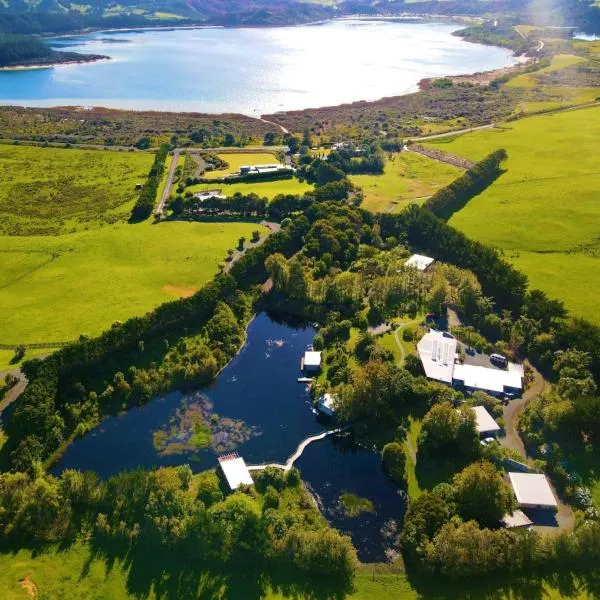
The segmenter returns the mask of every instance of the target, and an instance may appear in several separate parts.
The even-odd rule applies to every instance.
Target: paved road
[[[167,179],[161,198],[154,212],[158,215],[162,215],[164,212],[165,205],[169,198],[172,190],[175,171],[177,167],[180,155],[182,151],[180,149],[176,149],[173,153],[172,162],[171,162]]]
[[[19,368],[14,370],[0,373],[0,377],[4,380],[4,377],[9,373],[13,375],[19,379],[18,383],[8,390],[0,402],[0,414],[13,402],[16,400],[25,389],[28,382]]]

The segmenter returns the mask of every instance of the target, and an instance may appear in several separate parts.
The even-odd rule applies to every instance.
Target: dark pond
[[[128,469],[188,463],[195,472],[214,467],[219,453],[235,450],[250,464],[269,462],[285,462],[304,438],[324,430],[312,410],[306,387],[298,382],[301,356],[314,337],[314,329],[294,323],[280,321],[262,312],[249,325],[246,345],[236,358],[224,369],[213,384],[201,390],[184,394],[175,392],[156,398],[143,407],[135,408],[120,416],[108,418],[84,437],[75,441],[52,469],[55,474],[69,468],[93,470],[106,477]],[[324,515],[334,526],[351,535],[362,561],[379,561],[385,559],[391,545],[389,521],[403,517],[404,504],[396,489],[382,473],[378,454],[357,447],[346,437],[338,439],[329,438],[310,444],[296,464],[316,498]],[[346,492],[370,500],[369,510],[354,517],[347,516],[339,497]],[[207,441],[207,423],[212,435],[212,446],[202,447],[202,440]]]

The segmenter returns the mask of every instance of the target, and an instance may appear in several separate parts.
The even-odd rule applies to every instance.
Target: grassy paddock
[[[0,276],[0,304],[3,308],[3,317],[0,323],[0,340],[4,343],[26,343],[68,341],[83,333],[97,334],[115,321],[142,314],[165,301],[192,294],[216,272],[218,265],[243,234],[249,240],[253,230],[261,229],[259,225],[247,223],[206,223],[166,222],[153,225],[150,221],[130,226],[123,223],[55,237],[0,237],[0,259],[11,267]]]
[[[159,594],[151,583],[163,569],[160,560],[147,562],[130,569],[121,561],[94,555],[90,547],[81,543],[64,549],[52,549],[38,553],[27,550],[1,554],[0,586],[3,600],[26,600],[30,598],[50,598],[54,600],[70,600],[74,598],[124,600],[143,598],[147,600],[165,600],[210,598],[216,600],[283,600],[309,598],[301,593],[290,595],[274,590],[267,584],[256,581],[246,581],[238,575],[216,574],[209,572],[187,572],[188,578],[183,577],[180,582],[169,577],[169,572],[163,572]],[[530,579],[522,581],[512,576],[503,581],[477,582],[472,580],[455,584],[433,580],[418,583],[418,589],[397,565],[363,565],[357,572],[355,590],[345,600],[378,600],[390,598],[409,600],[457,599],[466,597],[495,600],[532,599],[557,600],[562,599],[583,600],[594,596],[587,592],[585,582],[566,576],[552,578],[554,582]],[[189,594],[191,581],[197,581],[197,593]]]
[[[532,284],[563,300],[573,313],[600,322],[600,314],[594,309],[600,290],[600,242],[598,237],[600,172],[597,159],[600,135],[600,108],[590,108],[528,118],[494,129],[464,135],[448,140],[439,139],[433,145],[477,161],[502,146],[508,153],[507,172],[483,193],[474,199],[451,219],[451,224],[471,237],[500,248],[513,263],[530,277]]]
[[[373,212],[385,212],[391,209],[395,211],[403,209],[406,205],[412,202],[421,203],[438,189],[446,185],[461,174],[462,170],[452,166],[441,163],[412,152],[393,153],[386,161],[385,170],[382,175],[354,175],[350,177],[352,182],[363,189],[365,197],[362,207]]]
[[[0,233],[12,235],[53,234],[94,226],[98,221],[111,222],[128,215],[128,211],[139,194],[135,189],[136,184],[145,182],[153,158],[152,154],[93,150],[45,148],[30,146],[0,145]]]

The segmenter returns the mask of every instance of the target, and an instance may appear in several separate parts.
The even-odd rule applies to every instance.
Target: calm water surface
[[[54,43],[65,49],[111,56],[112,60],[100,63],[0,73],[0,103],[46,106],[57,105],[97,105],[120,108],[242,113],[254,116],[278,111],[330,105],[361,100],[369,100],[416,91],[419,79],[496,69],[516,62],[509,50],[468,43],[453,35],[457,25],[434,23],[347,20],[309,26],[241,29],[208,28],[202,29],[135,32],[100,32],[91,35],[58,39]]]
[[[153,400],[145,406],[133,409],[120,416],[110,417],[84,437],[74,442],[51,471],[58,473],[68,468],[91,469],[106,477],[127,469],[189,463],[195,472],[216,466],[217,452],[212,448],[184,450],[176,444],[186,438],[181,416],[200,404],[210,403],[210,411],[221,421],[235,424],[247,433],[247,439],[236,445],[235,450],[250,464],[269,462],[285,462],[305,437],[323,430],[312,410],[306,386],[298,383],[300,358],[315,334],[313,329],[276,321],[264,313],[257,316],[248,327],[248,342],[241,352],[221,373],[213,385],[192,393],[171,393]],[[358,447],[346,437],[338,439],[329,438],[310,444],[296,464],[326,517],[334,526],[351,535],[363,561],[383,561],[393,547],[394,520],[402,520],[405,505],[396,488],[383,474],[378,454]],[[352,518],[345,516],[339,502],[340,494],[350,492],[373,501],[374,512]],[[156,432],[169,430],[172,454],[157,446]]]

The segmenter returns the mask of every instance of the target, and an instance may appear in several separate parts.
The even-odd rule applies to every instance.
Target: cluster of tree
[[[390,236],[398,240],[405,240],[412,248],[433,256],[437,259],[471,271],[476,275],[484,295],[492,298],[498,310],[507,309],[517,313],[521,310],[526,296],[527,278],[503,259],[495,249],[470,239],[435,216],[430,211],[412,204],[403,212],[398,215],[381,214],[381,236],[385,239]]]
[[[532,574],[535,570],[572,569],[586,572],[600,556],[600,524],[597,520],[578,523],[573,532],[564,532],[556,536],[549,536],[526,530],[498,529],[498,519],[514,508],[514,501],[499,472],[490,463],[480,462],[470,466],[456,476],[451,484],[441,484],[410,502],[406,515],[401,540],[406,559],[413,565],[428,571],[455,578],[487,575],[494,572]]]
[[[199,569],[222,568],[233,562],[258,563],[263,567],[292,567],[312,576],[327,575],[344,588],[351,584],[357,562],[356,553],[348,538],[329,528],[308,498],[300,483],[298,472],[293,470],[286,474],[268,469],[258,475],[256,486],[230,495],[224,494],[225,485],[212,470],[194,477],[187,466],[150,471],[138,470],[119,474],[103,482],[94,473],[67,470],[58,478],[45,474],[5,473],[0,475],[0,528],[3,547],[14,548],[33,543],[38,544],[73,541],[83,534],[97,551],[108,550],[120,557],[138,555],[148,558],[154,555],[171,555],[175,562],[183,560]],[[285,503],[279,501],[285,493]]]
[[[476,425],[475,412],[468,406],[464,405],[457,409],[449,402],[442,402],[433,406],[424,417],[418,441],[419,454],[426,457],[439,456],[451,456],[457,452],[467,459],[471,459],[478,456],[480,447]]]
[[[0,67],[46,64],[70,62],[87,62],[107,57],[96,55],[88,55],[71,52],[66,52],[56,51],[44,40],[37,37],[26,35],[18,35],[10,33],[0,33]],[[1,28],[0,31],[6,31]]]
[[[328,183],[343,181],[346,177],[346,173],[336,166],[331,163],[327,160],[320,158],[314,158],[311,162],[300,167],[297,172],[298,176],[301,180],[305,180],[318,186],[322,186]]]
[[[174,215],[186,217],[220,215],[220,214],[235,215],[246,218],[254,216],[259,217],[265,216],[267,211],[268,200],[253,193],[247,194],[236,192],[233,196],[223,198],[216,196],[209,197],[203,200],[196,198],[192,195],[183,197],[178,195],[170,202],[169,207],[172,211]]]
[[[147,219],[152,213],[156,201],[158,189],[164,173],[165,163],[169,152],[169,148],[167,144],[162,144],[157,152],[152,166],[149,172],[148,177],[142,188],[137,201],[132,210],[130,218],[131,222],[138,222]]]
[[[361,145],[358,149],[352,145],[346,148],[342,147],[338,148],[330,153],[327,158],[327,162],[347,174],[383,174],[385,165],[385,156],[378,142]]]
[[[492,153],[476,164],[465,173],[447,186],[439,190],[424,203],[424,207],[443,220],[448,221],[454,213],[460,210],[474,197],[480,194],[496,180],[502,173],[501,164],[507,157],[506,151],[501,149]]]

